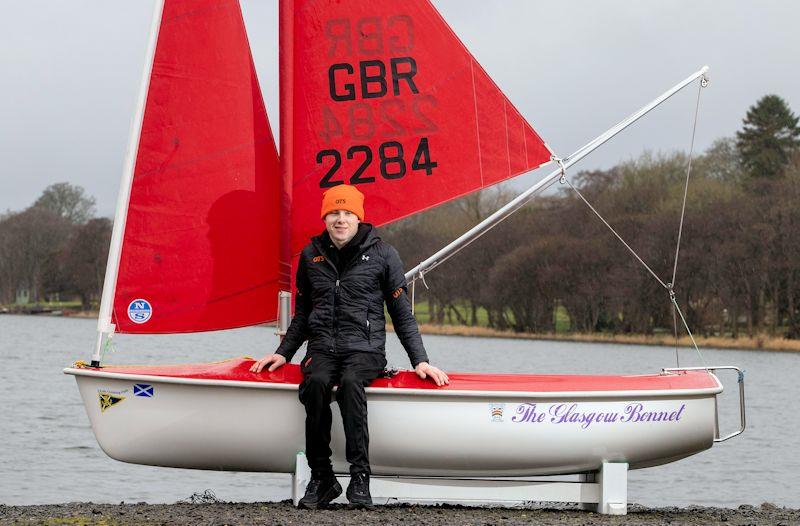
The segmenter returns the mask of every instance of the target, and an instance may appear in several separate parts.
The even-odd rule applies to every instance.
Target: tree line
[[[110,219],[94,217],[95,199],[86,195],[82,188],[65,183],[58,183],[47,187],[33,205],[20,212],[10,212],[0,215],[0,304],[13,304],[22,296],[33,303],[77,297],[85,310],[95,306],[101,294],[110,239],[112,223]]]
[[[707,335],[768,334],[800,338],[800,132],[797,118],[782,99],[770,94],[750,108],[736,137],[717,140],[707,151],[693,159],[674,292],[692,332]],[[570,331],[651,334],[658,331],[672,331],[674,318],[668,291],[625,248],[571,188],[564,186],[555,194],[536,200],[426,276],[429,289],[417,282],[416,298],[426,302],[432,323],[486,324],[495,329],[540,333],[556,331],[557,312],[566,312]],[[571,182],[666,285],[672,281],[678,230],[689,158],[684,153],[646,154],[608,170],[585,171],[570,176]],[[396,246],[408,268],[427,257],[512,198],[508,191],[501,188],[484,191],[384,228],[383,237]]]
[[[705,335],[768,334],[800,338],[800,151],[798,119],[782,98],[768,94],[749,109],[735,138],[720,139],[693,160],[684,225],[674,287],[675,296],[693,331]],[[623,246],[571,188],[564,186],[557,192],[534,201],[426,276],[429,289],[418,283],[415,290],[418,303],[426,304],[431,322],[483,325],[502,330],[543,333],[556,331],[558,314],[566,315],[570,331],[646,334],[673,329],[673,314],[668,292]],[[94,217],[94,200],[79,187],[61,183],[48,187],[29,209],[0,215],[0,304],[14,303],[21,289],[27,291],[32,302],[77,296],[85,309],[95,308],[100,297],[112,225],[110,219]],[[646,154],[608,170],[583,171],[570,176],[571,182],[665,284],[672,280],[688,157],[681,152],[668,154]],[[500,186],[463,198],[382,228],[382,236],[398,248],[407,267],[411,268],[514,197],[510,189]]]

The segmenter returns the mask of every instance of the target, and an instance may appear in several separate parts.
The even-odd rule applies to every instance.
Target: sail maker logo
[[[152,308],[149,302],[143,299],[135,299],[128,305],[128,317],[133,323],[140,324],[146,323],[152,317]]]

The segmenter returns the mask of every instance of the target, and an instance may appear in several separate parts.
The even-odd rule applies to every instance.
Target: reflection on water
[[[1,315],[0,322],[0,398],[4,404],[0,416],[0,502],[4,504],[56,503],[73,501],[116,502],[173,502],[209,488],[221,499],[233,501],[283,500],[290,497],[289,475],[194,471],[131,465],[111,460],[96,445],[73,378],[60,373],[63,367],[78,359],[88,360],[92,350],[96,321],[88,320]],[[738,365],[747,371],[748,428],[745,434],[693,457],[669,465],[631,472],[629,479],[629,501],[652,506],[685,505],[733,506],[766,502],[800,508],[800,436],[795,414],[800,408],[800,388],[796,379],[800,354],[709,350],[703,352],[708,365]],[[655,372],[675,364],[675,352],[673,348],[434,336],[424,338],[432,362],[448,371],[481,372],[604,374],[638,374]],[[278,341],[272,329],[256,327],[215,333],[161,336],[115,336],[117,351],[105,359],[111,363],[173,363],[216,360],[239,355],[257,356],[274,349]],[[738,424],[735,378],[722,375],[727,388],[722,401],[722,433],[730,431]],[[389,365],[408,368],[408,361],[396,337],[388,335]],[[694,352],[682,350],[681,365],[701,365]]]

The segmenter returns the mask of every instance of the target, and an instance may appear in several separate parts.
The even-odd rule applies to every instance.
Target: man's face
[[[358,230],[359,219],[354,213],[344,210],[336,210],[327,214],[324,219],[328,233],[336,246],[340,248],[350,241],[354,237]]]

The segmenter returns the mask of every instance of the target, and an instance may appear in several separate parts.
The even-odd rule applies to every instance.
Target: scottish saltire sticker
[[[133,323],[140,324],[146,323],[152,317],[152,308],[149,302],[143,299],[135,299],[128,305],[128,317]]]
[[[141,397],[146,397],[150,398],[154,396],[154,386],[147,384],[134,384],[134,396]]]
[[[116,405],[125,399],[125,397],[117,394],[106,392],[98,392],[100,408],[103,413],[107,410]]]

